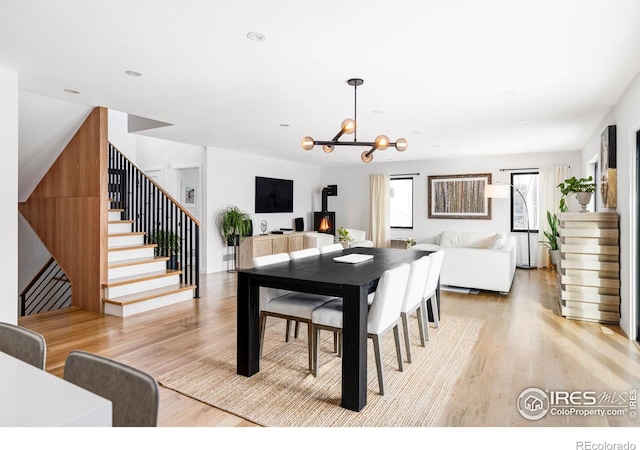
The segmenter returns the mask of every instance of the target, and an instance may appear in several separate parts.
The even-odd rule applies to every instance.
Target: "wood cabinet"
[[[605,323],[618,324],[620,316],[620,296],[619,229],[617,212],[603,212],[599,213],[559,213],[559,234],[560,264],[558,270],[559,300],[562,313],[567,318]]]
[[[297,232],[299,233],[258,235],[244,238],[240,243],[239,252],[239,269],[252,268],[252,258],[279,253],[288,253],[303,249],[304,245],[304,232]]]

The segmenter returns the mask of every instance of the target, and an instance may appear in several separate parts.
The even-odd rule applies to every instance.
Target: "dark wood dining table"
[[[275,264],[258,268],[238,270],[237,283],[237,373],[249,377],[260,371],[259,286],[333,296],[343,298],[343,325],[342,390],[341,407],[360,412],[367,402],[367,336],[368,294],[375,291],[379,279],[384,271],[415,260],[431,252],[416,250],[381,248],[354,248]],[[349,253],[372,254],[374,259],[354,264],[335,262],[332,258]]]

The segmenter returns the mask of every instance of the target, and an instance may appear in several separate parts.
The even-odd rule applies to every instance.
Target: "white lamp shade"
[[[484,191],[484,196],[487,198],[510,198],[510,185],[486,184]]]

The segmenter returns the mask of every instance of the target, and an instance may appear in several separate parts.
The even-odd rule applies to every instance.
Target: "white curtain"
[[[539,174],[539,208],[540,240],[544,239],[544,231],[550,232],[546,214],[548,210],[553,214],[559,213],[559,203],[562,194],[557,186],[569,177],[569,166],[554,166],[550,167],[541,168]],[[548,251],[547,247],[541,245],[541,250],[538,254],[538,267],[547,267],[548,263]]]
[[[369,225],[371,236],[370,238],[373,242],[375,247],[389,247],[390,243],[390,220],[389,216],[390,188],[390,177],[387,175],[370,175],[370,221]]]

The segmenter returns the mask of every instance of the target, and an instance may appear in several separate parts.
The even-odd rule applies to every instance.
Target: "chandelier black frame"
[[[352,78],[347,81],[349,85],[354,87],[354,119],[347,118],[342,122],[340,130],[332,140],[328,141],[317,141],[308,135],[302,139],[302,148],[307,151],[312,149],[316,145],[322,145],[325,152],[330,154],[334,150],[336,145],[353,146],[369,146],[372,148],[361,153],[361,158],[363,162],[368,163],[372,161],[373,157],[373,152],[377,150],[385,150],[390,146],[395,147],[397,151],[402,152],[406,150],[408,146],[406,138],[399,138],[394,142],[390,142],[389,138],[385,135],[380,135],[372,142],[358,142],[356,130],[357,126],[357,87],[364,83],[363,79],[357,78]],[[347,141],[339,141],[339,138],[346,134],[353,134],[354,138],[353,142]]]

